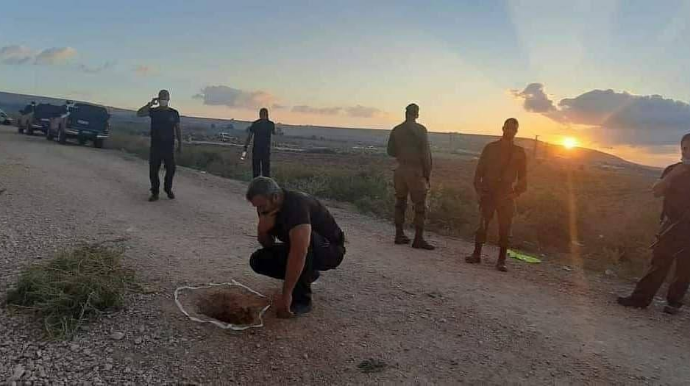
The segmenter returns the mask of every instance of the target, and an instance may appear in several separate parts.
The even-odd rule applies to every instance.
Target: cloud
[[[572,98],[561,99],[556,108],[543,91],[543,86],[539,84],[531,84],[522,92],[513,94],[517,97],[524,99],[524,110],[542,114],[560,123],[571,125],[582,125],[588,127],[587,131],[594,139],[607,144],[651,145],[665,145],[676,144],[681,136],[690,130],[690,104],[656,95],[636,95],[625,92],[617,92],[613,90],[593,90]]]
[[[292,112],[299,113],[317,115],[327,115],[331,116],[340,114],[343,108],[339,107],[330,107],[320,108],[304,105],[296,106],[292,107]]]
[[[27,47],[18,45],[12,45],[0,48],[0,62],[4,64],[17,65],[30,63],[34,58],[35,54],[32,50]]]
[[[523,91],[511,90],[511,93],[516,97],[523,100],[523,106],[526,111],[540,113],[548,113],[556,110],[556,108],[544,91],[544,86],[540,83],[530,83]]]
[[[145,65],[139,65],[135,66],[133,71],[138,75],[141,76],[145,76],[154,74],[156,71],[152,67]]]
[[[91,74],[95,74],[109,69],[115,66],[116,65],[116,61],[107,61],[107,62],[100,66],[96,67],[91,67],[87,65],[83,64],[79,64],[77,67],[83,72]]]
[[[77,54],[77,52],[74,48],[68,47],[55,47],[53,48],[49,48],[42,51],[37,55],[36,55],[34,63],[40,65],[52,65],[64,63]]]
[[[347,108],[345,110],[348,116],[352,117],[363,118],[372,118],[385,116],[386,114],[378,108],[361,106],[360,104],[356,106]]]
[[[193,98],[202,99],[205,105],[218,106],[225,106],[233,108],[242,108],[253,109],[267,106],[271,106],[275,104],[275,98],[272,94],[262,91],[249,91],[232,88],[227,86],[220,85],[218,86],[207,86],[202,89],[200,93]]]

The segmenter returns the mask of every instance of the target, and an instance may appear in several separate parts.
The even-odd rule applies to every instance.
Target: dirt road
[[[174,289],[180,285],[237,280],[267,294],[279,288],[279,282],[252,274],[247,258],[255,248],[255,211],[243,200],[244,185],[181,167],[174,183],[178,199],[147,203],[148,169],[146,162],[120,152],[47,142],[44,138],[19,135],[10,127],[0,126],[0,191],[0,247],[0,290],[4,291],[21,268],[77,241],[127,238],[126,261],[146,284],[146,293],[133,295],[126,311],[91,325],[71,342],[41,342],[39,328],[25,317],[0,310],[0,383],[19,367],[26,372],[21,380],[35,379],[36,384],[177,384],[188,382],[203,384],[598,384],[686,384],[690,383],[688,314],[671,317],[661,313],[661,303],[646,311],[625,310],[615,305],[615,293],[626,293],[631,285],[578,270],[576,258],[569,262],[548,261],[538,267],[511,261],[507,275],[492,270],[495,250],[488,248],[486,262],[480,266],[467,266],[461,259],[472,247],[466,242],[431,235],[438,248],[433,254],[391,244],[392,226],[336,205],[331,209],[349,237],[348,253],[340,269],[326,272],[315,286],[315,311],[306,317],[285,321],[269,315],[265,328],[236,334],[186,320],[171,301]],[[387,366],[379,373],[362,373],[357,366],[366,359],[382,360]],[[120,341],[111,337],[113,331],[126,334]]]

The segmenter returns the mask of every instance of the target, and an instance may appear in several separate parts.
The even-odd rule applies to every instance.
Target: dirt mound
[[[224,322],[236,325],[252,325],[260,322],[259,317],[261,310],[268,305],[268,300],[249,293],[244,293],[232,288],[209,290],[196,300],[197,312],[211,318]]]

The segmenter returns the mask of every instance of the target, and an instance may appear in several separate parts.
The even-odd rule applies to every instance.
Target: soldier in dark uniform
[[[670,314],[677,314],[683,305],[683,299],[690,283],[690,133],[683,137],[681,142],[682,154],[682,161],[666,168],[662,174],[661,179],[652,187],[655,197],[664,197],[661,227],[653,248],[651,264],[647,273],[638,283],[632,294],[627,297],[618,297],[618,303],[627,307],[646,308],[651,302],[666,278],[674,261],[676,265],[674,277],[668,289],[666,306],[663,311]]]
[[[148,201],[157,201],[159,197],[160,182],[159,177],[159,171],[162,162],[165,168],[164,190],[170,200],[175,198],[172,188],[173,184],[173,178],[176,170],[174,150],[175,138],[178,142],[177,152],[180,153],[182,149],[182,141],[180,123],[180,117],[178,111],[169,107],[170,93],[166,90],[161,90],[158,97],[153,99],[137,111],[137,116],[142,117],[151,117],[151,140],[149,164],[150,168],[151,195]]]
[[[499,226],[499,244],[500,250],[496,266],[499,271],[506,272],[507,270],[505,263],[509,246],[513,216],[515,212],[515,199],[527,190],[526,155],[524,149],[513,142],[518,131],[519,123],[515,118],[510,118],[505,121],[503,128],[503,136],[500,140],[487,144],[481,154],[475,173],[474,186],[479,202],[481,220],[475,235],[475,248],[473,254],[465,259],[469,263],[480,263],[482,247],[486,240],[489,226],[495,214],[497,214]]]
[[[263,248],[251,255],[250,264],[254,272],[284,281],[282,292],[276,296],[275,301],[279,317],[289,317],[310,312],[312,308],[311,285],[319,276],[319,271],[334,269],[340,265],[345,253],[345,236],[328,209],[315,198],[307,194],[283,189],[273,180],[267,177],[257,177],[248,186],[246,197],[256,209],[259,217],[258,230],[258,240]]]
[[[424,229],[426,213],[426,199],[430,186],[430,176],[432,168],[432,158],[428,140],[427,129],[422,125],[416,122],[419,116],[419,107],[415,104],[411,104],[406,107],[406,120],[391,131],[387,148],[388,155],[396,158],[398,163],[394,173],[394,184],[396,200],[395,207],[395,218],[396,234],[394,240],[395,244],[406,244],[411,241],[404,233],[405,214],[407,207],[408,194],[412,201],[415,213],[414,222],[416,232],[412,247],[419,249],[432,250],[436,248],[424,240]]]
[[[244,151],[246,152],[253,136],[254,142],[252,152],[252,157],[253,177],[263,176],[270,177],[270,163],[271,141],[271,137],[275,132],[275,124],[269,120],[269,114],[267,108],[262,108],[259,113],[260,119],[253,122],[247,130],[248,133],[244,147]]]

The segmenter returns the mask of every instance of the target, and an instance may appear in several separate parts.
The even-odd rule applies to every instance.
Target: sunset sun
[[[563,139],[562,144],[566,149],[572,149],[578,146],[578,141],[576,138],[572,137],[567,137]]]

